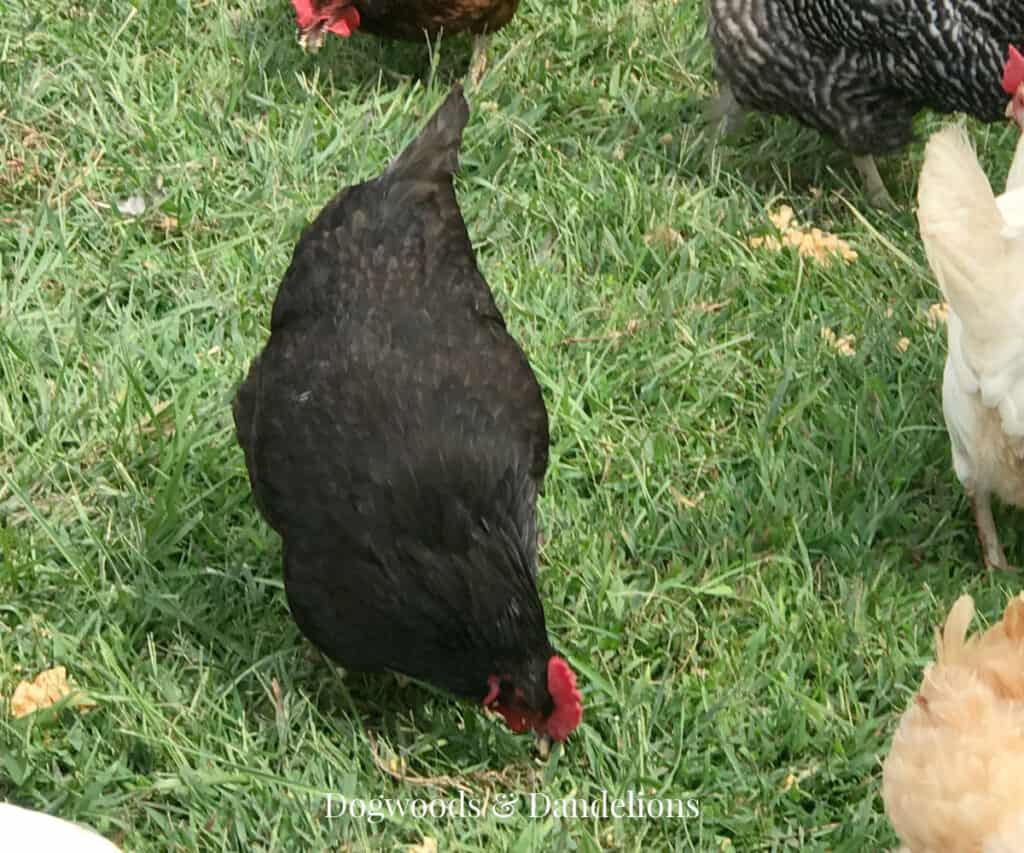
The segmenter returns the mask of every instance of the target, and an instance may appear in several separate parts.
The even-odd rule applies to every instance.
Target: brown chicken
[[[486,44],[488,36],[508,23],[516,12],[520,0],[292,0],[300,41],[309,50],[316,52],[327,32],[348,38],[357,29],[387,38],[419,42],[426,36],[433,37],[440,33],[453,34],[468,31],[476,34],[469,75],[474,83],[479,82],[486,67]]]
[[[886,811],[908,853],[1020,853],[1024,848],[1024,693],[1024,593],[1009,602],[1002,621],[969,640],[966,633],[974,613],[974,601],[966,594],[953,605],[942,633],[936,636],[937,660],[926,668],[922,685],[903,716],[883,768],[882,795]]]

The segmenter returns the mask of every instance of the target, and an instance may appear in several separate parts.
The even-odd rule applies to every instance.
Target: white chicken
[[[65,820],[43,813],[0,802],[0,848],[7,853],[28,853],[32,851],[59,851],[63,853],[120,853],[120,849],[97,833]]]
[[[1010,569],[997,534],[991,508],[991,495],[1017,506],[1024,506],[1024,135],[1018,143],[1004,194],[996,198],[963,128],[951,126],[935,134],[928,143],[920,179],[918,221],[928,260],[948,303],[948,351],[943,380],[943,411],[951,442],[954,469],[972,503],[986,567]],[[1006,113],[1024,127],[1024,83],[1018,83]]]

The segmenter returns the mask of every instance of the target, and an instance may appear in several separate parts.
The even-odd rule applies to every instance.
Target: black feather
[[[234,408],[238,441],[244,450],[253,493],[262,513],[283,538],[286,592],[299,628],[321,649],[348,668],[367,671],[393,669],[479,701],[487,691],[489,675],[511,675],[538,706],[550,706],[544,669],[552,652],[536,587],[536,501],[548,459],[548,421],[540,389],[523,351],[511,336],[477,265],[452,184],[469,108],[458,86],[418,135],[379,178],[345,190],[328,204],[300,238],[273,307],[270,339],[239,389]]]
[[[854,155],[887,154],[911,142],[913,116],[924,107],[947,113],[962,111],[986,122],[1001,120],[1008,99],[1000,84],[1008,43],[1019,45],[1024,37],[1024,0],[710,0],[709,34],[714,51],[717,75],[728,84],[741,107],[793,117],[834,137]]]

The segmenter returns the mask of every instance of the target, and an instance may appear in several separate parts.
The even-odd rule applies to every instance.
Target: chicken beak
[[[297,32],[297,39],[300,46],[304,52],[310,53],[314,54],[318,52],[323,42],[325,30],[322,26],[316,25],[305,30],[299,29]]]

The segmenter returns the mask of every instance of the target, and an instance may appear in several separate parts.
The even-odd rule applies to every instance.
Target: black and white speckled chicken
[[[852,154],[872,203],[893,206],[873,158],[899,150],[912,140],[912,119],[926,107],[944,113],[963,112],[988,123],[1003,119],[1006,98],[1000,83],[1008,46],[1024,41],[1024,0],[709,0],[709,32],[721,89],[715,112],[732,127],[743,108],[790,116],[833,137]]]
[[[302,234],[273,306],[270,339],[239,389],[233,411],[257,506],[283,540],[285,587],[291,612],[304,634],[333,659],[355,671],[393,670],[434,684],[500,713],[515,732],[532,728],[546,740],[563,741],[581,720],[582,706],[574,675],[549,642],[535,577],[537,555],[536,502],[548,460],[548,421],[541,391],[525,355],[510,333],[476,262],[452,183],[469,110],[458,86],[420,133],[380,177],[341,191]]]

